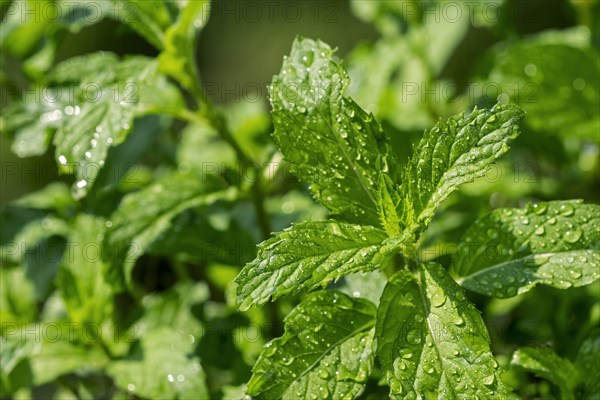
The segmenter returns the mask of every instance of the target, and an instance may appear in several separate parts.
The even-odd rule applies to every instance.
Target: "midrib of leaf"
[[[343,144],[340,140],[336,131],[331,124],[334,117],[330,112],[328,116],[323,113],[317,106],[313,110],[319,115],[320,115],[332,133],[337,146],[355,174],[359,183],[377,210],[377,203],[370,191],[358,169],[353,161],[353,157],[350,157],[344,148]],[[309,127],[309,125],[305,125],[305,129],[323,138],[327,137],[323,135]],[[288,114],[297,122],[301,124],[304,122],[293,113],[291,112]],[[300,95],[301,94],[295,91],[296,95]],[[327,108],[330,111],[331,107]]]
[[[352,247],[346,248],[337,252],[333,252],[320,254],[302,258],[297,260],[294,260],[290,263],[299,263],[306,260],[317,260],[321,259],[320,263],[321,265],[329,260],[332,256],[338,256],[342,253],[349,253],[343,255],[348,255],[352,254],[350,258],[354,257],[358,252],[365,248],[365,246],[360,247]],[[283,272],[283,267],[277,270],[275,275],[273,275],[271,279],[277,280]],[[294,273],[285,280],[288,281],[293,277],[297,283],[301,283],[306,281],[310,279],[310,277],[306,277],[303,281],[298,281],[294,276]],[[258,291],[264,289],[259,286],[253,290],[250,294],[252,296]],[[272,271],[267,270],[257,276],[266,275],[270,275]]]
[[[422,219],[421,216],[429,210],[433,208],[436,202],[433,200],[437,198],[437,193],[442,189],[447,193],[448,182],[446,180],[446,176],[448,171],[456,167],[462,158],[469,154],[476,148],[480,147],[480,144],[486,139],[491,136],[498,133],[497,130],[493,130],[478,140],[476,144],[469,149],[466,153],[461,153],[451,165],[450,160],[452,156],[454,147],[459,143],[459,140],[455,140],[465,135],[468,125],[461,128],[455,137],[455,139],[451,145],[447,155],[448,162],[448,166],[438,182],[443,181],[443,185],[434,190],[422,212],[421,212],[418,219]],[[433,172],[435,169],[433,163],[438,158],[434,157],[436,149],[440,146],[442,142],[438,140],[435,144],[431,159],[431,167]],[[459,177],[463,177],[470,174],[471,170],[467,169],[463,174],[462,170],[461,173],[454,176],[450,179],[456,180]],[[431,179],[432,188],[435,185],[435,176],[432,172]],[[474,178],[480,175],[479,171],[473,171]],[[487,145],[492,146],[494,142]],[[489,119],[489,116],[486,120],[486,123]]]
[[[354,162],[353,161],[353,157],[350,157],[344,148],[343,144],[340,140],[337,133],[331,124],[331,122],[334,118],[330,111],[329,113],[329,117],[326,122],[330,130],[332,131],[336,141],[343,155],[351,166],[357,178],[363,189],[367,194],[369,198],[377,210],[377,204],[368,187],[364,181],[363,177],[358,170]],[[329,111],[332,109],[329,107]],[[320,110],[316,112],[320,113]]]
[[[427,325],[435,351],[442,366],[440,373],[438,383],[447,372],[443,365],[447,362],[452,362],[452,359],[447,359],[442,357],[435,339],[433,327],[431,325],[430,318],[431,314],[430,309],[427,305],[427,297],[420,282],[425,281],[424,272],[421,271],[420,281],[417,285],[423,307],[426,312],[426,317]],[[454,363],[468,375],[472,382],[480,382],[470,373],[469,369],[458,363]],[[421,364],[422,356],[426,345],[424,342],[422,349],[419,355],[419,361],[416,373],[418,372],[418,368]],[[453,336],[456,342],[462,341],[459,337],[454,334]],[[440,320],[440,326],[444,326],[447,325]],[[438,317],[433,314],[433,317]]]
[[[317,354],[318,358],[310,367],[305,369],[293,382],[295,382],[299,380],[311,371],[317,366],[324,357],[330,353],[335,349],[339,347],[345,342],[354,336],[374,327],[375,323],[375,318],[372,318],[371,322],[368,323],[357,329],[352,331],[347,335],[338,341],[332,344],[328,350],[323,352],[308,352],[298,356],[309,354]],[[329,324],[322,324],[325,325],[331,325],[337,328],[337,325]],[[276,385],[274,385],[269,387],[270,388]]]
[[[189,208],[216,200],[220,199],[236,192],[236,188],[228,188],[228,189],[207,194],[202,194],[194,193],[188,198],[184,200],[176,206],[172,208],[164,209],[157,215],[156,215],[154,219],[148,220],[135,231],[133,238],[137,237],[146,230],[149,226],[153,225],[156,221],[169,215],[176,215]]]
[[[565,253],[572,253],[582,251],[586,251],[586,249],[580,249],[576,250],[567,250],[554,252],[529,254],[521,258],[509,260],[486,268],[481,269],[477,271],[472,274],[456,279],[456,280],[461,286],[464,281],[471,279],[480,275],[481,274],[485,274],[502,267],[510,266],[512,264],[518,265],[530,260],[535,260],[536,258],[549,257],[559,255]],[[536,264],[532,264],[531,267],[523,267],[526,269],[534,269],[540,265]]]

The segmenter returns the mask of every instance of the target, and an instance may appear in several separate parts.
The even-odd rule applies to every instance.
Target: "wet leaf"
[[[372,345],[374,319],[376,310],[373,304],[363,299],[354,299],[339,292],[331,291],[320,291],[308,295],[285,319],[285,331],[284,336],[268,342],[253,369],[253,374],[248,384],[247,393],[255,399],[294,399],[325,398],[336,399],[355,398],[363,389],[365,383],[370,374],[373,362]]]
[[[598,205],[584,204],[580,201],[554,201],[552,202],[531,204],[522,209],[499,209],[480,219],[468,230],[460,245],[452,267],[465,288],[484,294],[502,298],[514,296],[528,291],[538,283],[564,289],[587,285],[597,280],[600,276],[600,231],[596,228],[600,223],[600,209]]]
[[[380,126],[373,116],[362,109],[351,99],[344,96],[344,92],[349,83],[349,78],[341,63],[336,60],[333,50],[326,43],[298,37],[294,43],[290,56],[285,58],[280,74],[274,77],[270,90],[273,109],[274,137],[285,158],[292,165],[292,170],[301,180],[310,185],[310,190],[314,197],[334,213],[349,222],[380,226],[377,208],[377,195],[381,172],[389,175],[393,182],[398,183],[397,163]]]
[[[237,285],[238,307],[242,310],[248,310],[252,305],[265,303],[271,298],[275,299],[282,296],[327,285],[331,281],[353,272],[370,271],[380,268],[385,256],[379,252],[379,247],[386,237],[385,232],[372,227],[348,224],[330,220],[298,223],[259,245],[257,258],[245,266],[236,279]]]
[[[390,395],[396,399],[414,398],[483,399],[507,398],[509,392],[501,381],[497,363],[490,349],[488,333],[480,314],[465,297],[462,290],[439,264],[422,264],[417,279],[409,271],[402,271],[393,276],[384,290],[378,310],[376,328],[377,353],[391,389]]]

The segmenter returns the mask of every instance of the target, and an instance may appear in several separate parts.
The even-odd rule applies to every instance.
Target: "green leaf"
[[[68,243],[72,246],[67,249],[67,256],[63,258],[57,278],[57,284],[71,321],[79,323],[94,323],[99,324],[112,315],[113,302],[111,286],[105,280],[106,265],[102,258],[102,245],[106,227],[104,219],[86,214],[79,214],[75,222]]]
[[[298,223],[259,245],[257,258],[245,266],[235,280],[238,285],[237,291],[238,307],[244,311],[256,304],[263,304],[271,298],[275,299],[279,297],[326,285],[332,280],[353,272],[370,271],[380,268],[385,256],[378,251],[380,245],[386,237],[385,232],[373,227],[354,225],[330,220]]]
[[[320,291],[308,295],[285,319],[285,332],[283,336],[268,343],[264,349],[253,369],[253,374],[248,384],[247,393],[257,400],[279,399],[332,398],[330,399],[354,398],[362,392],[364,385],[370,374],[374,358],[371,353],[374,319],[377,310],[371,302],[361,299],[354,299],[336,291]]]
[[[33,322],[37,315],[36,292],[33,283],[26,276],[24,268],[9,268],[3,266],[0,276],[0,319],[7,329],[13,323],[20,323],[18,324]],[[0,340],[5,340],[4,335]]]
[[[112,216],[109,223],[111,227],[107,233],[104,252],[112,262],[109,274],[111,282],[119,287],[123,284],[129,284],[131,270],[137,258],[146,251],[151,244],[164,232],[170,228],[172,219],[185,210],[190,208],[209,205],[220,200],[232,201],[237,195],[237,190],[233,187],[225,188],[224,183],[209,176],[199,176],[191,174],[170,173],[140,191],[125,196],[118,208]]]
[[[60,119],[56,115],[62,113],[62,109],[68,105],[67,96],[63,93],[64,88],[46,88],[35,86],[30,89],[40,98],[36,101],[27,101],[20,99],[12,104],[3,112],[0,120],[2,124],[2,133],[13,136],[11,150],[20,157],[28,157],[41,155],[45,153],[50,145],[53,133],[60,125]]]
[[[210,0],[197,0],[188,2],[180,13],[177,21],[167,30],[164,40],[164,51],[160,54],[158,59],[159,65],[159,70],[169,75],[175,79],[185,88],[197,95],[202,93],[199,83],[199,76],[197,68],[195,64],[196,56],[195,58],[196,37],[198,33],[206,24],[208,20],[210,9]]]
[[[115,18],[128,25],[150,43],[158,49],[162,49],[165,32],[172,23],[172,19],[167,5],[164,0],[155,0],[151,1],[139,0],[112,0],[116,11],[112,14]]]
[[[580,347],[575,363],[576,366],[579,370],[580,375],[584,384],[585,390],[585,399],[588,400],[596,399],[600,398],[600,335],[597,330],[591,333]]]
[[[387,175],[382,174],[380,178],[378,195],[377,200],[377,207],[381,223],[390,237],[401,235],[400,229],[401,223],[398,213],[401,199],[400,196],[399,189],[391,180]]]
[[[30,364],[33,377],[33,385],[39,385],[50,382],[61,375],[75,372],[84,374],[88,371],[99,370],[107,364],[108,360],[105,354],[101,351],[99,347],[89,348],[76,345],[62,340],[53,342],[47,341],[38,346],[34,346],[34,350],[30,356]]]
[[[459,277],[463,287],[484,294],[502,298],[514,296],[528,291],[537,284],[544,284],[563,289],[587,285],[600,278],[600,231],[596,228],[600,223],[600,206],[584,204],[580,201],[554,201],[545,203],[530,204],[523,209],[499,209],[480,219],[465,233],[455,257],[453,270]]]
[[[148,332],[142,337],[140,349],[126,359],[114,361],[107,367],[107,372],[114,379],[117,386],[139,397],[155,399],[209,399],[208,392],[205,381],[205,374],[199,362],[198,358],[192,355],[193,346],[188,335],[168,327],[162,327]]]
[[[575,399],[574,390],[580,380],[580,376],[578,371],[569,360],[560,357],[554,353],[551,349],[524,347],[517,350],[512,357],[511,364],[515,365],[546,379],[557,385],[561,393],[561,399],[566,400],[570,400]]]
[[[557,133],[565,137],[574,137],[586,138],[597,142],[600,125],[600,118],[597,111],[600,107],[600,78],[597,72],[600,67],[600,56],[597,50],[588,46],[578,45],[569,41],[569,35],[590,37],[587,28],[579,27],[561,32],[548,32],[497,49],[491,62],[492,67],[487,79],[502,91],[512,101],[522,106],[528,114],[526,122],[534,130],[545,133]]]
[[[325,43],[299,37],[295,40],[290,57],[285,58],[280,74],[274,77],[270,89],[271,100],[273,108],[274,137],[285,158],[291,165],[293,171],[301,180],[310,185],[310,190],[314,197],[333,212],[349,222],[378,226],[380,222],[377,210],[377,197],[380,173],[387,173],[395,183],[399,181],[394,169],[397,165],[381,127],[374,117],[363,110],[352,100],[344,96],[344,92],[349,83],[349,79],[341,63],[335,59],[333,50]]]
[[[183,106],[183,102],[179,93],[173,86],[167,83],[165,77],[156,72],[157,63],[151,59],[139,56],[128,58],[120,61],[112,54],[91,54],[70,59],[56,67],[50,77],[50,82],[58,82],[62,84],[74,84],[78,86],[64,87],[76,95],[76,103],[62,111],[57,109],[58,118],[62,120],[55,135],[56,156],[60,170],[64,173],[75,173],[76,179],[73,189],[74,197],[81,198],[87,194],[105,163],[109,149],[122,143],[129,134],[135,118],[143,115],[162,112],[169,113]]]
[[[181,256],[183,259],[202,263],[217,262],[233,265],[244,265],[252,260],[256,255],[256,243],[252,236],[234,222],[224,229],[215,229],[207,219],[194,213],[184,213],[173,219],[171,228],[160,235],[148,249],[149,253],[162,255],[166,257]]]
[[[439,121],[433,129],[425,133],[419,144],[415,147],[413,155],[404,171],[402,190],[405,205],[403,215],[406,226],[418,222],[423,228],[428,225],[437,209],[447,197],[461,185],[484,175],[490,164],[508,150],[508,142],[518,135],[518,122],[523,116],[523,112],[518,106],[497,104],[491,110],[475,109],[468,117],[463,114],[449,118],[446,122]]]
[[[377,305],[384,289],[387,283],[387,277],[383,271],[374,271],[370,272],[364,272],[346,275],[340,285],[334,288],[348,295],[356,298],[358,297],[366,299]]]
[[[465,297],[462,290],[439,264],[421,264],[418,281],[409,271],[402,271],[393,276],[383,292],[378,311],[376,329],[377,353],[391,389],[391,397],[398,399],[420,397],[424,398],[465,399],[489,399],[506,398],[507,390],[501,381],[497,363],[490,350],[488,333],[480,314]]]
[[[140,332],[135,332],[139,335],[144,335],[145,331],[149,331],[166,326],[188,335],[189,340],[199,341],[202,336],[203,328],[201,321],[193,314],[194,309],[199,306],[209,298],[209,293],[208,286],[203,283],[193,284],[189,282],[179,282],[173,287],[163,292],[146,296],[142,301],[144,308],[144,315],[138,323],[142,328]]]

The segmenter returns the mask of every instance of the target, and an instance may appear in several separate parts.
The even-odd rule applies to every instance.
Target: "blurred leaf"
[[[189,336],[168,327],[161,327],[147,332],[141,339],[140,348],[128,358],[111,362],[106,370],[120,388],[143,398],[162,399],[185,399],[189,398],[208,399],[208,392],[205,381],[205,375],[197,357],[191,355],[192,347]]]
[[[577,137],[597,141],[600,128],[600,118],[597,111],[600,107],[600,77],[598,73],[600,66],[600,56],[597,50],[587,47],[573,45],[572,34],[567,30],[563,39],[558,33],[552,36],[542,35],[502,47],[497,48],[493,55],[493,64],[486,82],[500,88],[504,96],[523,107],[528,114],[525,122],[537,132],[557,133],[565,137]]]
[[[248,384],[247,393],[256,399],[293,399],[318,397],[336,399],[353,398],[362,392],[365,383],[371,371],[373,361],[371,351],[374,320],[376,310],[371,302],[361,299],[353,299],[339,292],[321,291],[309,295],[285,319],[285,335],[267,344],[253,369],[253,375]]]
[[[569,360],[559,357],[550,349],[523,347],[515,352],[512,357],[511,364],[520,367],[541,377],[547,379],[559,387],[561,395],[561,399],[567,400],[571,400],[575,399],[574,390],[580,379],[578,371]]]
[[[36,297],[35,287],[31,281],[26,278],[24,269],[20,268],[8,268],[3,266],[0,272],[0,319],[2,322],[2,333],[4,336],[5,332],[19,324],[34,322],[37,316]],[[2,347],[5,347],[5,337],[2,335]],[[4,365],[5,359],[3,355],[2,359]]]
[[[373,271],[373,272],[349,274],[344,277],[340,286],[336,288],[339,291],[353,297],[358,298],[358,297],[366,299],[370,301],[374,304],[378,305],[385,286],[387,283],[387,278],[384,272],[378,271]]]
[[[150,43],[157,48],[162,50],[165,32],[173,21],[168,8],[164,0],[154,0],[149,2],[144,0],[111,0],[116,12],[112,14],[114,18],[128,25]]]
[[[209,293],[207,285],[203,283],[179,282],[173,287],[164,292],[148,295],[142,301],[145,311],[143,316],[137,324],[141,324],[142,330],[135,333],[143,337],[145,332],[164,327],[168,327],[188,336],[185,340],[190,340],[194,343],[199,341],[203,334],[203,329],[202,324],[194,314],[198,307],[209,298]]]
[[[600,335],[597,331],[593,331],[583,343],[580,348],[574,365],[579,369],[579,373],[585,386],[585,399],[590,400],[600,398]]]
[[[106,227],[104,219],[87,214],[79,214],[74,223],[73,230],[68,243],[73,247],[68,249],[67,256],[63,258],[57,279],[57,284],[67,309],[70,320],[77,323],[101,323],[112,315],[113,303],[111,286],[106,282],[105,277],[107,266],[102,259],[102,245]]]
[[[256,244],[250,235],[234,223],[230,224],[226,229],[216,229],[204,218],[192,213],[183,213],[173,219],[170,228],[161,233],[148,248],[147,252],[166,256],[183,255],[187,259],[205,264],[209,262],[219,262],[232,265],[243,265],[255,258],[256,250]]]
[[[195,59],[196,37],[199,31],[206,25],[210,11],[210,0],[196,0],[194,1],[189,1],[181,11],[177,20],[166,32],[164,39],[164,50],[158,57],[159,70],[167,74],[177,80],[181,85],[192,93],[198,96],[202,93],[199,83],[199,77],[197,68],[195,64]]]
[[[56,149],[56,157],[63,172],[76,174],[76,182],[73,188],[74,197],[79,198],[84,197],[104,165],[109,148],[124,142],[136,116],[168,110],[182,104],[179,93],[169,90],[168,86],[160,91],[161,96],[157,96],[155,91],[163,87],[162,77],[156,75],[156,64],[153,60],[142,57],[133,57],[117,63],[112,62],[112,57],[104,58],[98,54],[68,61],[66,66],[58,66],[52,79],[56,80],[79,81],[81,104],[64,110],[66,114],[54,138]],[[88,60],[98,68],[103,65],[102,69],[79,70],[76,66]],[[94,99],[88,91],[89,86],[97,89]]]
[[[104,249],[111,262],[109,274],[111,283],[119,287],[124,284],[129,284],[131,271],[136,259],[147,251],[148,247],[157,239],[160,234],[170,228],[172,218],[189,208],[209,205],[220,200],[233,200],[238,193],[234,187],[225,188],[222,182],[210,176],[200,176],[189,174],[170,173],[141,190],[126,196],[111,218],[111,227],[108,231]]]

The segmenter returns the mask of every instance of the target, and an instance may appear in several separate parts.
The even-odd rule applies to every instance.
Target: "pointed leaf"
[[[363,110],[352,100],[344,96],[344,92],[349,83],[349,78],[341,63],[335,59],[333,50],[325,43],[297,37],[290,56],[285,58],[280,75],[274,76],[270,91],[273,109],[274,137],[279,147],[299,178],[310,186],[311,192],[318,201],[349,222],[366,224],[376,226],[380,225],[377,209],[377,197],[380,172],[388,173],[394,182],[399,182],[393,169],[397,165],[381,127],[374,117]]]
[[[111,282],[119,287],[125,283],[129,283],[131,270],[137,258],[164,232],[171,226],[171,220],[186,209],[203,205],[209,205],[220,200],[231,200],[235,198],[237,192],[235,188],[226,188],[222,181],[189,174],[171,173],[156,181],[144,189],[126,196],[112,216],[110,223],[111,227],[107,233],[104,252],[111,262]]]
[[[320,291],[308,295],[285,319],[285,334],[267,344],[253,369],[253,375],[248,384],[248,394],[257,400],[327,398],[336,399],[355,398],[362,390],[372,368],[373,358],[371,351],[374,321],[376,309],[372,303],[363,299],[354,299],[336,291]]]
[[[197,357],[193,355],[193,342],[187,334],[178,331],[169,327],[164,326],[145,333],[141,340],[140,349],[130,357],[126,359],[112,361],[107,369],[108,374],[112,376],[117,386],[142,398],[157,399],[209,399],[205,378],[205,374]]]
[[[508,150],[508,142],[518,135],[518,123],[524,113],[519,107],[512,105],[497,105],[490,109],[476,109],[468,116],[463,114],[451,117],[445,122],[440,121],[435,127],[426,133],[414,150],[413,155],[404,171],[402,191],[405,200],[403,218],[407,226],[415,222],[427,227],[435,212],[445,199],[461,185],[484,175],[490,164]]]
[[[600,277],[600,232],[597,228],[600,223],[600,206],[584,204],[580,201],[554,201],[529,205],[523,209],[499,209],[480,219],[467,231],[459,247],[453,267],[456,274],[462,277],[461,283],[464,288],[488,295],[503,298],[526,292],[539,283],[563,289],[591,284]]]
[[[570,361],[555,354],[551,349],[543,348],[538,348],[524,347],[517,350],[513,355],[511,363],[550,381],[557,385],[561,393],[561,399],[566,400],[571,400],[575,399],[574,390],[580,379],[579,372]]]
[[[168,7],[164,0],[155,0],[151,1],[139,0],[112,0],[116,11],[110,15],[128,25],[155,47],[161,49],[163,45],[164,32],[172,24],[172,19]]]
[[[55,110],[61,123],[54,137],[54,143],[56,147],[56,158],[62,173],[75,173],[76,181],[73,187],[73,193],[76,198],[84,197],[95,181],[106,160],[109,149],[120,144],[127,138],[135,118],[147,114],[168,110],[183,105],[178,92],[173,92],[172,87],[167,84],[164,77],[156,73],[156,61],[145,57],[131,57],[118,62],[114,56],[87,55],[70,59],[59,65],[54,71],[53,80],[75,83],[79,86],[69,87],[76,96],[79,103],[65,108],[64,113],[60,110]],[[87,62],[102,69],[90,68],[77,68]]]
[[[57,278],[57,284],[71,321],[78,323],[101,323],[112,314],[113,298],[112,288],[105,279],[106,265],[102,259],[102,244],[106,227],[104,219],[85,214],[80,214],[75,221],[69,241],[72,247],[68,249],[67,256],[63,258]]]
[[[480,314],[465,297],[462,290],[439,264],[423,264],[420,269],[419,281],[408,271],[400,272],[393,277],[384,290],[378,311],[376,330],[377,352],[391,388],[391,396],[396,399],[414,398],[449,399],[497,399],[507,395],[507,390],[501,381],[497,363],[490,350],[488,333]]]
[[[352,272],[369,271],[380,268],[385,256],[379,252],[379,246],[386,237],[385,232],[372,227],[348,224],[330,220],[324,221],[305,222],[294,225],[259,245],[257,258],[245,266],[236,279],[237,285],[238,307],[242,310],[247,310],[254,304],[263,304],[271,298],[275,299],[284,295],[296,293],[326,285],[332,280]]]
[[[197,0],[188,2],[180,13],[177,21],[167,30],[164,40],[164,50],[159,56],[159,70],[169,75],[181,83],[182,86],[194,93],[199,87],[198,79],[199,79],[197,68],[195,64],[196,56],[195,58],[196,37],[200,29],[204,27],[208,20],[210,5],[210,1],[206,0]]]
[[[400,235],[400,231],[401,221],[399,217],[398,209],[401,201],[400,194],[397,187],[387,175],[381,174],[377,196],[377,207],[381,223],[390,237],[396,236]]]
[[[578,369],[583,381],[585,389],[584,399],[589,400],[600,398],[600,334],[597,330],[592,332],[580,347],[579,352],[575,361],[575,364]]]

